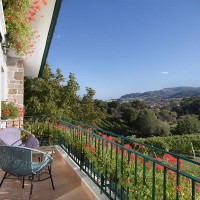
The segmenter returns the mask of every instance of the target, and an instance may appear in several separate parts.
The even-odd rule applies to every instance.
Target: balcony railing
[[[23,119],[25,121],[12,122],[6,126],[22,127],[29,130],[33,133],[40,139],[41,145],[55,144],[59,144],[85,173],[91,178],[100,189],[104,193],[111,199],[152,199],[175,200],[183,199],[200,200],[200,176],[199,169],[200,163],[182,156],[138,142],[98,128],[72,120],[58,120],[51,118],[38,118],[28,117]]]

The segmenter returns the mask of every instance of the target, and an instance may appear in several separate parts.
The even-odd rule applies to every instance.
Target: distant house
[[[44,65],[46,64],[46,60],[54,30],[59,12],[62,0],[49,0],[48,5],[43,8],[42,12],[44,16],[37,24],[38,31],[40,36],[40,41],[36,43],[35,48],[35,52],[30,58],[26,59],[15,54],[12,51],[5,54],[3,51],[2,47],[5,42],[6,27],[5,23],[3,10],[2,1],[0,1],[0,36],[1,40],[0,57],[1,72],[0,79],[0,109],[1,107],[1,101],[8,99],[8,101],[12,101],[16,100],[19,105],[23,106],[24,98],[24,76],[29,76],[33,77],[42,76]],[[0,116],[1,118],[1,111]]]

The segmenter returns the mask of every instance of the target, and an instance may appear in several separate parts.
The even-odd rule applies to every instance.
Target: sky
[[[74,73],[77,80],[81,88],[78,94],[82,95],[86,93],[85,88],[90,87],[96,91],[95,98],[105,100],[119,98],[123,95],[131,93],[149,91],[172,87],[187,86],[200,87],[200,0],[63,0],[57,23],[48,56],[47,61],[53,71],[60,68],[67,81],[70,72]]]

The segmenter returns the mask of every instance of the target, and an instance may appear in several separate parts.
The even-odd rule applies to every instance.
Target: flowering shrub
[[[90,174],[98,185],[105,184],[112,190],[115,192],[122,190],[128,196],[125,199],[147,200],[152,199],[153,190],[155,195],[155,199],[163,199],[164,194],[167,200],[175,200],[178,194],[180,199],[192,199],[194,198],[193,194],[195,189],[195,199],[200,199],[200,183],[196,181],[192,183],[192,179],[188,177],[194,177],[199,181],[199,171],[197,167],[198,165],[175,157],[167,153],[152,156],[152,152],[149,151],[148,148],[141,144],[133,143],[121,145],[121,141],[117,138],[112,137],[99,132],[95,133],[90,129],[83,129],[80,125],[79,127],[62,123],[49,119],[41,123],[30,118],[29,120],[30,124],[27,128],[31,129],[34,134],[40,136],[45,135],[49,136],[51,143],[58,144],[66,144],[68,149],[70,149],[68,153],[73,153],[72,157],[77,160],[81,152],[84,156],[84,161],[80,162],[83,169],[89,167]],[[192,184],[195,184],[194,190],[192,192]],[[59,141],[59,136],[63,139],[61,143]],[[179,161],[179,169],[176,167]],[[178,175],[178,172],[183,173]],[[166,190],[163,189],[165,186]]]
[[[152,177],[153,171],[155,170],[155,195],[156,199],[162,199],[163,195],[163,185],[164,167],[159,164],[155,164],[155,169],[153,168],[153,162],[143,157],[131,152],[132,149],[138,153],[143,152],[143,155],[148,155],[148,150],[143,145],[137,146],[139,145],[135,144],[133,149],[130,144],[125,144],[124,147],[112,144],[106,140],[100,139],[99,147],[93,138],[92,140],[84,145],[84,149],[86,156],[90,163],[92,163],[97,172],[106,175],[106,180],[111,180],[117,184],[117,188],[123,188],[124,191],[128,191],[129,199],[147,199],[147,200],[152,198],[152,186],[153,188]],[[177,159],[169,154],[165,153],[162,157],[154,157],[155,160],[165,164],[170,167],[174,169],[174,171],[166,167],[166,199],[171,200],[176,199],[177,192],[179,194],[180,199],[192,199],[191,185],[192,183],[191,179],[184,176],[179,176],[180,184],[181,185],[177,185],[177,175],[176,171],[177,163]],[[198,171],[194,172],[193,169],[181,160],[180,159],[179,164],[181,170],[193,176],[199,177]],[[196,199],[200,199],[200,184],[196,182]],[[103,135],[103,137],[113,142],[112,137]],[[144,168],[145,170],[145,176],[144,173]]]
[[[192,152],[193,151],[192,146],[193,144],[193,148],[196,150],[200,149],[200,134],[196,133],[196,134],[175,135],[166,137],[157,137],[141,138],[137,138],[137,141],[153,146],[159,148],[164,149],[168,151],[182,154],[186,154],[190,155]]]
[[[7,31],[9,35],[9,40],[11,48],[15,50],[18,55],[29,55],[31,56],[34,52],[34,45],[36,41],[40,37],[36,28],[33,28],[33,22],[37,22],[39,19],[36,15],[41,9],[41,3],[46,6],[47,4],[47,0],[10,0],[8,1],[4,0],[3,2],[5,19]],[[39,16],[43,18],[43,15]]]
[[[12,102],[2,101],[1,108],[1,118],[5,120],[8,119],[13,119],[19,117],[23,117],[24,113],[24,109],[18,106],[16,103]]]

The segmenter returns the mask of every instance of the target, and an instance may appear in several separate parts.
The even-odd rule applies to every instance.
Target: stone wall
[[[8,81],[8,101],[11,102],[16,102],[21,107],[23,107],[24,97],[24,70],[23,59],[12,57],[8,57],[7,62]]]

